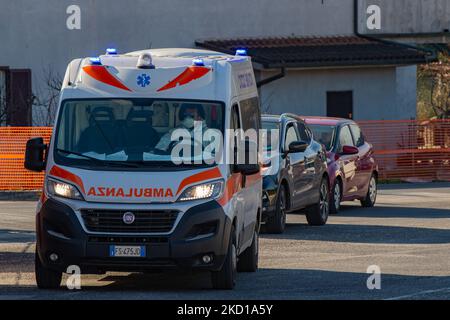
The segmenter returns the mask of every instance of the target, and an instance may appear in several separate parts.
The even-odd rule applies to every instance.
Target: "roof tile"
[[[428,62],[427,52],[402,45],[356,36],[327,36],[323,37],[311,36],[309,37],[277,37],[257,38],[253,37],[229,39],[209,39],[196,41],[197,46],[227,53],[232,54],[239,48],[246,48],[254,61],[262,64],[266,67],[301,67],[365,65],[408,64],[414,64]]]

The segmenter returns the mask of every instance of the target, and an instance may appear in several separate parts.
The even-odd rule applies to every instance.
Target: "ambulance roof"
[[[239,85],[238,92],[244,94],[251,91],[256,91],[255,82],[250,58],[244,54],[235,56],[213,51],[196,49],[178,48],[169,48],[165,49],[150,49],[121,54],[114,49],[108,49],[106,53],[98,57],[77,59],[71,62],[67,70],[63,86],[63,98],[71,98],[128,96],[155,97],[181,97],[193,99],[214,99],[223,100],[227,96],[234,95],[235,85],[227,85],[236,80],[232,77],[238,77]],[[233,76],[229,72],[227,65],[233,65]]]
[[[215,61],[228,60],[234,59],[237,57],[213,51],[197,49],[181,48],[166,48],[164,49],[151,49],[136,51],[124,54],[110,55],[104,55],[100,56],[102,64],[107,65],[125,68],[127,67],[132,68],[136,68],[136,63],[140,56],[147,53],[152,57],[152,62],[155,68],[171,68],[192,66],[193,59],[202,59],[206,65],[211,64]]]

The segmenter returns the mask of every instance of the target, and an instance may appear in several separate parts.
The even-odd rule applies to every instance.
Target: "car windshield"
[[[335,126],[325,125],[314,125],[310,124],[307,126],[311,129],[312,133],[313,131],[314,139],[319,142],[325,146],[327,151],[331,151],[333,147],[336,129],[335,130]]]
[[[279,122],[271,121],[264,121],[263,119],[262,123],[263,135],[263,150],[266,151],[272,151],[273,145],[273,143],[278,143],[279,133]],[[272,134],[277,134],[277,136],[273,138]],[[277,130],[275,131],[272,130]]]
[[[61,109],[56,132],[55,159],[66,163],[93,166],[102,166],[109,165],[129,167],[133,166],[176,166],[173,160],[173,153],[175,146],[185,139],[192,145],[188,154],[181,153],[180,157],[185,162],[187,156],[194,165],[206,165],[209,159],[205,159],[205,150],[210,141],[219,133],[222,137],[223,127],[223,104],[219,102],[211,102],[147,99],[98,99],[94,100],[70,100],[65,102]],[[215,157],[214,151],[209,153],[209,157]],[[182,138],[178,135],[180,131]]]

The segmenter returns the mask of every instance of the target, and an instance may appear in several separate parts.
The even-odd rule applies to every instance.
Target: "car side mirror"
[[[298,153],[303,152],[307,149],[308,145],[309,144],[303,141],[295,141],[289,144],[288,154],[289,153]]]
[[[237,148],[237,162],[234,166],[234,171],[240,173],[244,175],[252,175],[260,172],[260,166],[258,162],[258,152],[257,143],[253,141],[246,139],[244,143],[244,148]]]
[[[38,172],[45,170],[46,162],[44,157],[44,153],[47,147],[47,146],[44,142],[43,138],[39,137],[40,138],[33,138],[27,141],[25,155],[24,167],[28,170]]]
[[[350,146],[347,145],[343,146],[341,154],[346,155],[354,155],[359,153],[359,149],[357,147],[353,146]]]

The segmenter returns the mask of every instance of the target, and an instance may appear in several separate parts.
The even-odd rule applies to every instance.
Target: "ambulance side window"
[[[232,108],[231,114],[230,129],[234,132],[233,137],[233,151],[232,149],[233,155],[232,163],[230,166],[230,170],[234,172],[234,166],[233,164],[237,163],[237,158],[236,147],[238,144],[238,135],[237,137],[235,133],[237,133],[239,129],[241,129],[240,119],[239,112],[239,108],[237,104],[234,104]]]
[[[259,103],[258,98],[254,97],[249,99],[243,100],[240,103],[242,119],[242,127],[244,131],[251,129],[255,130],[259,130],[261,126],[260,121],[261,121]]]
[[[239,109],[237,104],[236,104],[232,107],[231,120],[231,129],[232,129],[236,130],[241,128],[240,124]]]

